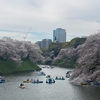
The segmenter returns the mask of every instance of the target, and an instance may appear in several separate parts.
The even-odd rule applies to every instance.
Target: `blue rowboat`
[[[44,76],[47,75],[43,72],[40,72],[39,75],[40,76]]]
[[[65,80],[65,78],[63,77],[56,77],[55,80]]]
[[[52,84],[50,83],[55,83],[55,80],[52,78],[48,78],[46,79],[46,83]]]
[[[38,83],[43,83],[43,81],[34,81],[30,83],[35,83],[33,84]]]

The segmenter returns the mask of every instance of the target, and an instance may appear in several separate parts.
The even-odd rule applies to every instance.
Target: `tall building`
[[[41,47],[39,48],[48,48],[49,46],[52,42],[52,40],[50,39],[42,39],[42,41],[39,41],[35,43],[37,44]]]
[[[41,48],[48,48],[49,46],[52,42],[52,40],[50,39],[43,39],[41,42]]]
[[[59,28],[55,29],[57,30],[53,30],[53,42],[62,42],[60,43],[66,42],[66,33],[65,29]]]
[[[38,41],[34,44],[38,44],[41,49],[41,41]]]

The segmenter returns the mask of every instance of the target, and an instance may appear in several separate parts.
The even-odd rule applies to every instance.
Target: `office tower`
[[[52,42],[52,40],[50,39],[43,39],[41,42],[41,48],[48,48],[49,46]]]
[[[49,46],[52,42],[52,40],[50,39],[42,39],[42,41],[39,41],[35,43],[37,44],[41,47],[39,48],[48,48]]]
[[[38,41],[34,44],[38,44],[41,49],[41,41]]]
[[[53,30],[53,42],[62,42],[60,43],[66,42],[66,33],[65,29],[59,28],[55,29],[57,30]]]

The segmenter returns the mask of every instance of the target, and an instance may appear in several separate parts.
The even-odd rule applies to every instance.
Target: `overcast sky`
[[[23,36],[24,37],[27,35],[27,39],[26,37],[25,41],[30,41],[34,43],[35,42],[46,38],[48,39],[52,39],[53,37],[53,30],[55,30],[57,28],[61,28],[66,29],[67,37],[67,41],[69,41],[73,38],[75,37],[88,36],[92,34],[98,33],[98,30],[100,30],[100,0],[0,0],[0,38],[5,37],[10,37],[14,39],[20,40],[24,40]],[[27,34],[28,32],[29,32],[28,36]]]

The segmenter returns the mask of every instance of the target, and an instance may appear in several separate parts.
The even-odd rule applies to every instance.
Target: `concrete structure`
[[[65,29],[59,28],[55,29],[57,30],[53,30],[53,42],[62,42],[60,43],[66,42],[66,33]]]
[[[50,39],[44,39],[41,41],[36,42],[36,45],[37,43],[40,47],[41,48],[48,48],[49,46],[52,42],[52,40]]]

